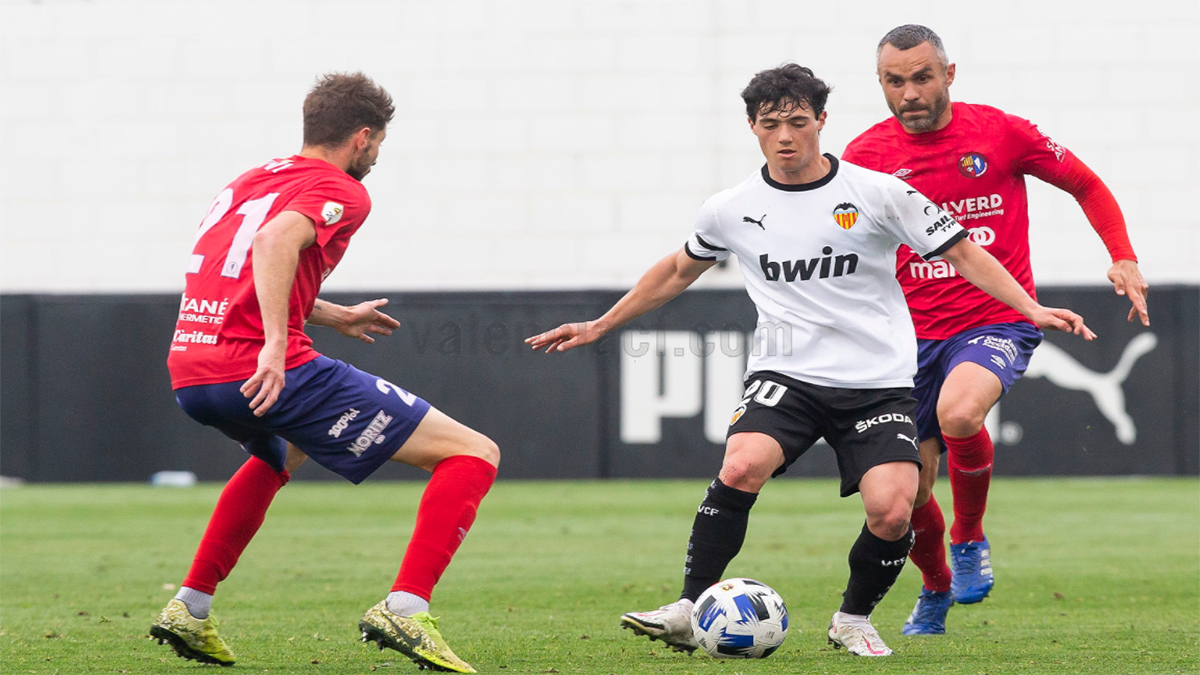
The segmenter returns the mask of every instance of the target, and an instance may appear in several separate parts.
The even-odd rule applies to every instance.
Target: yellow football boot
[[[464,673],[476,673],[475,669],[455,655],[443,638],[438,628],[436,619],[427,612],[420,612],[408,617],[400,616],[389,611],[384,600],[368,610],[359,624],[363,642],[374,641],[382,651],[385,647],[401,652],[420,667],[440,671]]]
[[[152,624],[150,631],[150,637],[158,639],[159,644],[168,643],[180,657],[206,663],[228,666],[234,665],[236,658],[228,646],[217,633],[217,621],[210,615],[207,619],[201,620],[191,615],[185,603],[177,599],[172,599]]]

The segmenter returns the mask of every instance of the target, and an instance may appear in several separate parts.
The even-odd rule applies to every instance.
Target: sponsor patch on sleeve
[[[325,225],[331,225],[336,223],[340,220],[344,213],[344,207],[340,204],[331,201],[325,203],[322,209],[321,214]]]

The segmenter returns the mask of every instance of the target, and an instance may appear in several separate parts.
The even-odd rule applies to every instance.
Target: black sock
[[[864,525],[861,534],[851,549],[849,556],[850,575],[840,612],[857,615],[869,615],[873,609],[883,598],[901,573],[914,539],[914,534],[910,524],[908,532],[897,541],[887,541],[876,536]]]
[[[745,538],[749,512],[759,495],[732,488],[715,479],[707,489],[705,498],[699,507],[690,536],[684,572],[685,578],[681,599],[685,598],[694,601],[712,585],[719,581],[727,566],[740,550]]]

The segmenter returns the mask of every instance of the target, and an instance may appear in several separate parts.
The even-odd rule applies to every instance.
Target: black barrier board
[[[318,349],[417,393],[453,417],[495,439],[502,449],[501,478],[712,477],[720,466],[725,425],[740,396],[748,338],[754,327],[754,309],[742,290],[693,290],[588,348],[551,355],[533,353],[522,344],[525,337],[563,322],[596,318],[623,294],[609,291],[478,293],[359,293],[326,295],[329,300],[346,304],[389,296],[388,311],[404,323],[396,333],[369,346],[322,328],[309,328]],[[220,433],[194,423],[176,407],[164,363],[178,308],[177,295],[0,295],[0,473],[35,481],[143,481],[158,470],[191,470],[203,480],[225,480],[244,460],[244,453]],[[988,424],[997,445],[997,475],[1200,474],[1200,287],[1156,287],[1151,296],[1152,327],[1125,323],[1128,302],[1105,288],[1042,288],[1043,303],[1070,307],[1082,313],[1101,338],[1093,343],[1052,333],[1035,354],[1028,373],[999,404]],[[787,476],[835,476],[833,453],[820,443],[790,469]],[[422,478],[423,472],[389,464],[379,478]],[[311,462],[296,473],[298,479],[337,479]]]

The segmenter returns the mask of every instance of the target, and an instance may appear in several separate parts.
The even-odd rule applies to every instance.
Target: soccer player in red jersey
[[[1128,318],[1149,325],[1146,301],[1147,286],[1139,270],[1120,209],[1108,188],[1083,162],[1028,121],[988,106],[950,102],[949,87],[955,78],[955,65],[949,62],[939,37],[925,26],[907,25],[894,28],[880,41],[877,54],[878,77],[893,117],[872,127],[850,143],[842,156],[845,161],[900,177],[970,229],[971,238],[1001,262],[1032,297],[1036,297],[1030,265],[1025,175],[1032,175],[1074,195],[1114,261],[1108,273],[1116,292],[1133,302]],[[1019,314],[973,287],[945,260],[926,261],[902,245],[897,260],[897,274],[912,314],[919,344],[919,369],[913,393],[919,402],[917,421],[923,466],[912,518],[917,538],[909,556],[922,571],[924,587],[904,634],[941,634],[950,604],[981,602],[994,585],[988,540],[981,529],[995,450],[983,422],[989,410],[1024,372],[1032,351],[1041,342],[1041,332]],[[954,570],[947,566],[944,545],[945,522],[932,492],[941,452],[947,452],[955,519],[950,534]]]
[[[359,624],[363,640],[397,650],[421,666],[457,672],[476,672],[449,649],[428,611],[432,590],[474,521],[477,508],[495,478],[500,452],[490,439],[462,425],[399,386],[317,353],[304,330],[305,322],[328,327],[371,344],[374,334],[389,335],[400,323],[378,310],[387,300],[375,300],[348,307],[316,299],[321,284],[341,260],[350,239],[366,219],[372,205],[362,181],[375,162],[394,110],[390,96],[365,75],[356,73],[324,75],[304,100],[304,143],[299,155],[269,161],[242,174],[215,198],[198,231],[168,361],[177,401],[188,415],[227,434],[251,456],[224,488],[180,591],[155,620],[149,633],[186,658],[227,666],[235,661],[210,615],[212,597],[258,529],[275,494],[308,457],[357,485],[389,459],[416,466],[433,473],[418,507],[416,524],[390,595],[369,610]]]

